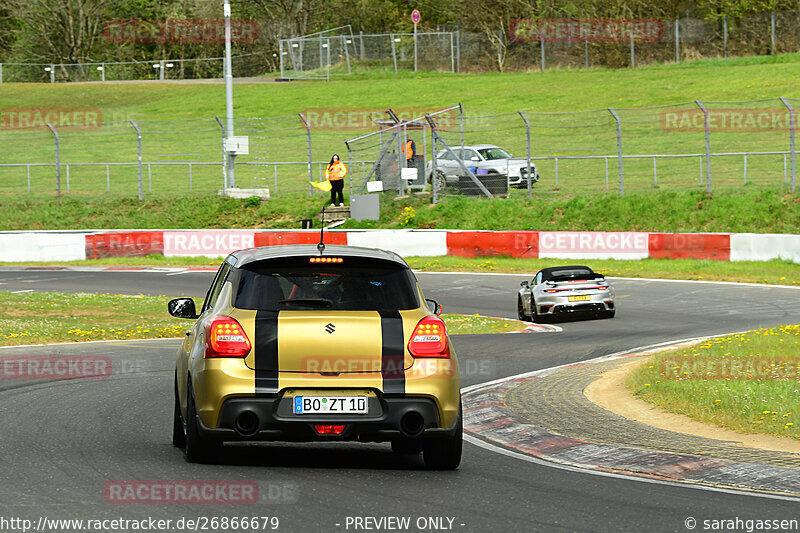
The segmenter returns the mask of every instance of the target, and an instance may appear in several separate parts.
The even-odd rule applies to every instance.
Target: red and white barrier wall
[[[779,258],[800,262],[800,235],[780,234],[743,234],[711,233],[707,234],[627,232],[479,231],[440,230],[330,230],[325,232],[325,243],[374,247],[392,250],[403,256],[436,256],[449,255],[465,257],[505,256],[538,258],[597,259],[688,258],[730,261],[761,261]],[[226,230],[142,230],[8,232],[0,233],[0,262],[38,261],[60,261],[116,257],[131,257],[161,254],[168,256],[196,256],[219,257],[241,248],[294,244],[316,244],[319,239],[319,231],[230,229]]]

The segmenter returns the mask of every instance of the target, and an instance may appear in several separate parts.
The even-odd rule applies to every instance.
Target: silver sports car
[[[538,321],[548,317],[561,316],[572,313],[587,313],[608,318],[615,316],[614,290],[603,275],[594,272],[587,266],[562,266],[541,269],[531,282],[525,281],[521,283],[517,301],[518,316],[520,320]]]

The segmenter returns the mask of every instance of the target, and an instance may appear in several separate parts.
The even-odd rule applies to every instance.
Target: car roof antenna
[[[320,232],[320,241],[317,245],[317,248],[321,256],[323,254],[325,249],[324,238],[324,232],[325,212],[325,208],[323,205],[322,212],[322,220]]]

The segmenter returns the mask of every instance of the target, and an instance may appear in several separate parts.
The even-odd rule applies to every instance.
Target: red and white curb
[[[462,395],[466,440],[483,448],[542,464],[615,477],[628,477],[655,482],[678,482],[691,484],[708,490],[730,490],[767,491],[762,496],[794,499],[800,497],[800,470],[696,455],[654,451],[590,442],[557,434],[536,425],[514,413],[504,400],[509,390],[527,381],[541,378],[570,368],[690,346],[718,335],[677,341],[642,347],[590,360],[529,372],[463,388]],[[719,489],[722,485],[732,489]]]

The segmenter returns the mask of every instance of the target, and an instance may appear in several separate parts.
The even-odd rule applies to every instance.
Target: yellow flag
[[[310,181],[311,184],[315,187],[323,191],[329,192],[330,191],[332,187],[330,181],[326,180],[321,182]]]

